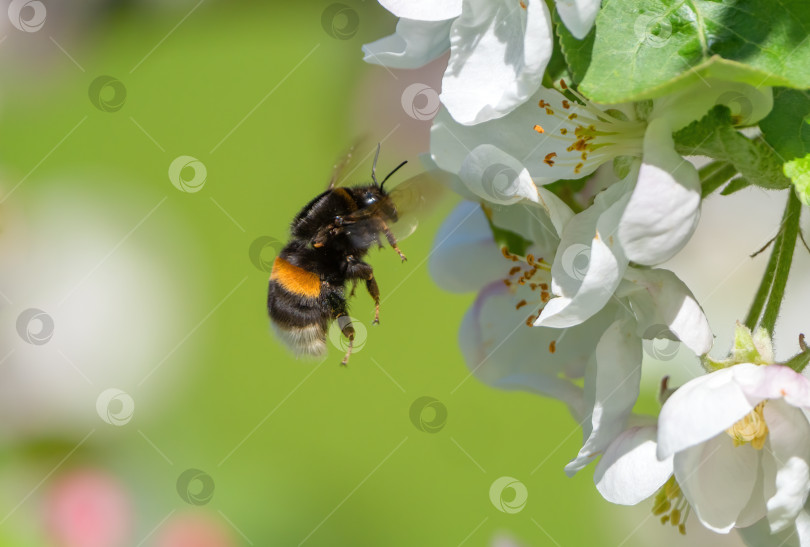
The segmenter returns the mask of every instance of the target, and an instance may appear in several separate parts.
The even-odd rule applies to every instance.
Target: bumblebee
[[[362,259],[376,243],[381,249],[383,236],[404,262],[406,258],[399,248],[390,226],[399,220],[399,212],[393,198],[384,188],[386,181],[407,162],[402,162],[379,183],[376,176],[376,167],[380,149],[378,144],[371,171],[372,183],[350,187],[336,187],[339,172],[351,156],[351,152],[341,166],[337,166],[327,189],[309,202],[295,217],[291,224],[291,238],[274,260],[269,281],[267,304],[269,315],[274,329],[283,342],[297,355],[320,356],[325,354],[327,330],[334,319],[348,341],[348,348],[341,364],[346,365],[351,355],[355,333],[348,314],[346,286],[350,280],[353,284],[352,295],[358,282],[362,280],[375,303],[374,324],[379,323],[380,293],[372,266]]]

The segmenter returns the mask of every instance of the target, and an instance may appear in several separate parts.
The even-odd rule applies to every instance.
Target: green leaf
[[[810,153],[806,156],[789,161],[784,164],[784,172],[792,181],[798,197],[806,205],[810,206]]]
[[[747,187],[752,184],[746,179],[741,177],[738,177],[731,181],[720,193],[724,196],[730,195]]]
[[[781,161],[767,144],[760,140],[750,140],[734,128],[729,108],[719,104],[704,117],[677,132],[673,135],[676,145],[676,150],[683,155],[703,155],[732,164],[745,180],[753,184],[770,189],[781,189],[789,187],[790,181],[783,175]]]
[[[562,52],[565,58],[572,79],[575,84],[579,84],[585,75],[591,61],[591,54],[593,47],[595,36],[595,28],[592,28],[583,40],[576,39],[565,26],[555,10],[554,13],[554,24]]]
[[[805,0],[780,0],[774,3],[755,0],[720,1],[714,0],[611,0],[605,2],[597,18],[591,64],[579,89],[596,102],[612,103],[658,97],[710,77],[743,82],[756,86],[810,87],[810,40],[805,40],[810,32],[810,11]]]
[[[810,153],[810,109],[810,95],[807,91],[782,88],[773,89],[774,106],[768,116],[759,122],[765,141],[769,143],[785,161],[803,157]]]

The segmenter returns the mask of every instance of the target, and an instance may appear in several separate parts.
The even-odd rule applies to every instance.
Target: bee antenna
[[[378,144],[373,162],[371,176],[373,181],[375,185],[379,185],[376,178],[376,167],[378,158],[380,151],[381,143],[378,143]]]
[[[397,171],[406,164],[409,162],[406,160],[402,162],[388,174],[380,185],[380,190],[382,191],[383,190],[383,186],[388,179]]]

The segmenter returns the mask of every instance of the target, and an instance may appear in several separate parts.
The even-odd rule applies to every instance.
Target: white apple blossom
[[[442,288],[457,291],[479,290],[478,298],[465,317],[460,331],[460,344],[468,365],[474,374],[489,384],[506,389],[526,389],[565,401],[583,428],[585,441],[578,455],[565,469],[573,474],[599,456],[628,425],[639,391],[642,357],[641,339],[651,326],[665,326],[670,334],[681,339],[694,352],[701,354],[710,350],[712,338],[705,316],[684,284],[670,271],[629,268],[632,273],[623,282],[621,295],[580,324],[564,330],[541,327],[529,328],[548,301],[552,269],[542,258],[558,252],[559,236],[574,214],[558,199],[545,189],[532,187],[536,197],[505,206],[492,206],[490,214],[491,222],[501,229],[508,229],[531,243],[522,257],[496,247],[489,222],[479,205],[464,203],[449,217],[439,232],[430,265],[432,274]],[[584,392],[570,380],[585,376]],[[518,193],[523,186],[518,185],[512,189]]]
[[[725,533],[735,527],[747,527],[767,515],[773,533],[793,524],[803,508],[810,490],[810,423],[802,410],[810,410],[810,380],[786,366],[740,363],[691,380],[675,392],[663,406],[659,419],[658,459],[673,457],[674,475],[685,497],[702,523],[714,531]]]
[[[686,244],[698,223],[700,200],[700,184],[695,167],[675,151],[671,134],[706,114],[717,102],[742,103],[751,106],[745,123],[754,123],[766,115],[772,106],[772,90],[734,82],[707,79],[707,85],[699,83],[671,95],[646,103],[609,108],[597,106],[578,94],[581,104],[552,89],[541,88],[530,101],[500,119],[468,127],[456,122],[442,109],[435,119],[431,131],[431,155],[438,168],[458,174],[463,183],[485,200],[492,196],[475,190],[490,179],[494,165],[521,165],[525,173],[512,169],[539,186],[562,179],[576,179],[593,173],[599,166],[619,157],[633,159],[624,180],[624,195],[614,197],[613,202],[622,201],[611,213],[610,225],[601,233],[619,236],[623,255],[617,263],[620,270],[623,262],[631,261],[644,265],[655,265],[669,259]]]
[[[442,84],[441,101],[458,123],[470,125],[501,117],[525,102],[540,87],[546,66],[551,56],[555,39],[548,7],[543,0],[442,0],[428,1],[379,0],[383,6],[399,18],[395,34],[364,46],[365,61],[394,68],[417,68],[436,58],[449,49],[450,56]],[[561,20],[576,38],[583,39],[592,27],[600,6],[600,0],[557,0],[556,7]]]

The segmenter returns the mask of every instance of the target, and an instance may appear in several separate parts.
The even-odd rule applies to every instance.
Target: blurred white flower
[[[381,5],[400,18],[395,34],[364,46],[365,61],[394,68],[418,68],[450,49],[448,66],[443,78],[441,100],[457,123],[471,125],[498,118],[512,111],[528,99],[540,87],[546,66],[551,56],[554,42],[550,13],[544,0],[463,0],[426,1],[380,0]],[[592,27],[600,6],[600,0],[557,0],[556,7],[563,22],[575,37],[582,40]]]

